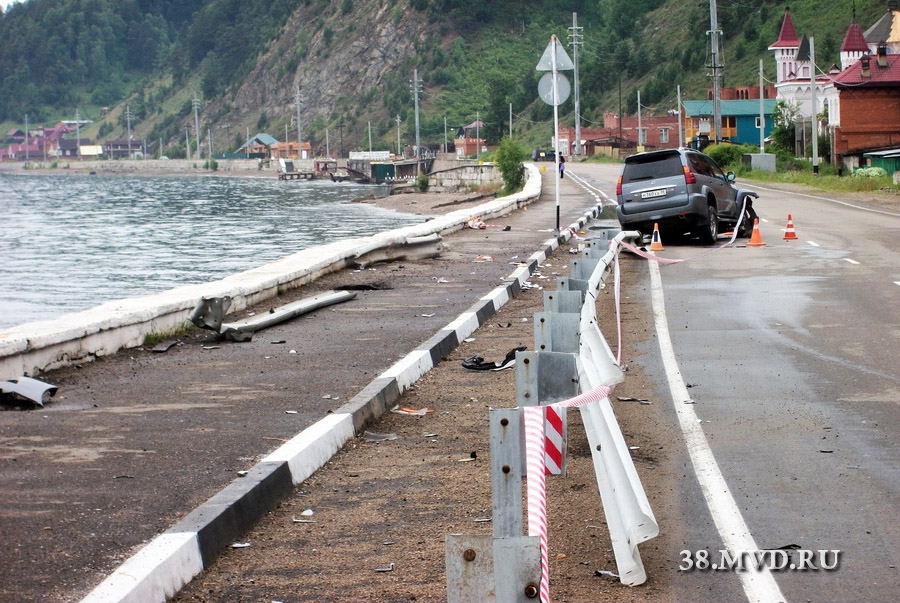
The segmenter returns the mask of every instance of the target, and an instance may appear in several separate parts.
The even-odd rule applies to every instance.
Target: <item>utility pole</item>
[[[512,107],[512,103],[510,103],[509,106],[509,135],[510,139],[512,138],[513,134],[513,120]]]
[[[680,85],[677,86],[678,122],[679,149],[684,147],[684,134],[682,116],[681,88]]]
[[[415,118],[415,132],[416,154],[416,170],[417,176],[419,175],[420,163],[419,159],[421,156],[419,118],[419,101],[420,85],[418,80],[417,69],[414,69],[413,89]]]
[[[643,144],[642,137],[641,110],[640,89],[637,92],[637,136],[638,150],[642,151]]]
[[[199,120],[199,112],[200,102],[195,92],[192,103],[194,111],[195,130],[197,147],[197,159],[199,160],[201,157],[200,141]]]
[[[714,141],[717,145],[722,139],[721,116],[720,100],[721,92],[721,67],[719,53],[719,37],[722,33],[718,26],[717,11],[717,7],[716,0],[710,0],[710,29],[707,33],[710,37],[711,59],[711,63],[713,83],[713,99]]]
[[[577,13],[573,12],[573,26],[569,28],[569,39],[573,49],[574,75],[574,100],[575,122],[575,139],[574,153],[577,157],[581,155],[581,132],[580,109],[579,75],[578,62],[578,46],[582,44],[582,36],[581,32],[583,28],[577,26]]]
[[[190,145],[189,132],[189,128],[186,127],[185,131],[186,135],[186,159],[190,159]],[[248,151],[249,153],[249,149],[248,147]]]
[[[25,161],[27,162],[29,159],[29,151],[28,147],[29,143],[29,138],[28,133],[29,127],[28,116],[26,113],[25,118]]]
[[[815,58],[814,39],[811,35],[809,39],[810,63],[811,106],[812,140],[812,152],[813,172],[817,177],[819,173],[818,140],[817,132],[818,128],[817,112],[816,89],[816,71]]]
[[[395,119],[397,126],[397,155],[402,156],[400,129],[401,119],[398,114]]]
[[[481,150],[480,135],[480,116],[478,111],[476,111],[476,119],[475,123],[476,127],[476,151],[475,158],[477,159],[479,155]]]
[[[297,130],[298,150],[298,159],[302,159],[302,140],[301,117],[301,107],[300,88],[298,83],[295,94],[296,108]]]
[[[208,156],[209,160],[212,160],[213,152],[213,145],[211,135],[211,130],[209,126],[208,127],[208,152],[209,150]]]
[[[369,149],[370,159],[371,161],[372,147],[372,136],[371,125],[371,121],[368,121],[368,135]]]
[[[759,105],[760,115],[760,127],[759,138],[760,154],[765,153],[765,108],[764,101],[765,99],[763,83],[763,59],[759,59],[759,95],[760,101]]]
[[[448,146],[447,127],[447,119],[445,115],[444,120],[444,153],[448,152]]]
[[[326,134],[326,157],[330,159],[330,145],[329,134],[329,130],[326,126],[325,136]]]
[[[131,139],[131,118],[130,103],[126,107],[127,136],[128,146],[128,158],[132,160]]]
[[[75,112],[76,130],[76,149],[77,157],[79,161],[81,160],[80,141],[80,127],[79,112],[77,107]]]
[[[622,104],[621,74],[621,73],[618,73],[618,105],[619,109],[618,116],[618,125],[620,145],[623,138],[623,128],[622,123],[623,119]]]

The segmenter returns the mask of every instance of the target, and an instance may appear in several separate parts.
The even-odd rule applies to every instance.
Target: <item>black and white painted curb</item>
[[[342,407],[305,429],[254,466],[245,476],[236,479],[126,561],[83,599],[82,603],[144,603],[167,600],[202,571],[226,548],[251,529],[256,522],[328,461],[342,446],[390,409],[404,392],[521,291],[524,285],[538,267],[560,244],[554,236],[505,279],[506,284],[496,288],[480,299],[466,311],[376,378]],[[601,214],[602,205],[598,204],[561,234],[567,241],[573,233]]]

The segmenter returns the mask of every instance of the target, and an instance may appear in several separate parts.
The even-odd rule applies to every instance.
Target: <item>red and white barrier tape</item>
[[[549,587],[548,521],[545,481],[545,471],[544,406],[530,406],[524,408],[526,447],[526,463],[528,522],[528,535],[539,537],[541,566],[540,599],[542,603],[550,603]]]

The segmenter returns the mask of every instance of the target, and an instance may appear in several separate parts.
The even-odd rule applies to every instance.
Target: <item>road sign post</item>
[[[553,106],[554,116],[554,137],[553,146],[555,154],[556,182],[555,194],[556,214],[556,233],[558,238],[560,234],[560,175],[559,170],[560,160],[559,137],[558,106],[568,98],[570,90],[568,80],[557,71],[574,69],[574,65],[564,48],[555,35],[552,35],[549,43],[536,67],[537,71],[549,71],[550,73],[544,75],[539,82],[539,94],[544,102]]]

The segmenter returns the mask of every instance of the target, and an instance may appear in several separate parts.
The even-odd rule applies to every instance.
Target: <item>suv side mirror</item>
[[[726,173],[726,180],[730,182],[734,182],[736,177],[734,172],[730,171]]]

